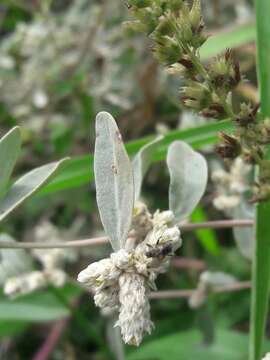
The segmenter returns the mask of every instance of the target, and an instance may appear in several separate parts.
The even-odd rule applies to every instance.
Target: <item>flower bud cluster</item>
[[[174,223],[174,217],[171,211],[156,212],[152,217],[144,204],[139,204],[135,206],[131,232],[132,237],[127,240],[128,245],[125,249],[121,249],[111,254],[110,257],[91,264],[78,274],[78,281],[86,286],[93,292],[95,305],[103,309],[114,309],[119,311],[119,318],[115,325],[120,327],[123,340],[130,345],[138,345],[141,343],[144,333],[150,333],[153,325],[150,319],[150,306],[148,296],[151,289],[155,289],[155,281],[158,274],[166,271],[170,257],[181,244],[180,233],[178,227]],[[134,247],[129,247],[131,242]]]
[[[153,52],[158,61],[167,66],[169,73],[184,76],[187,82],[181,90],[181,99],[186,106],[199,112],[202,116],[219,119],[223,119],[227,116],[231,116],[231,105],[229,99],[229,94],[241,80],[239,65],[232,51],[228,49],[224,55],[220,56],[213,61],[207,69],[200,60],[199,52],[200,48],[207,39],[204,29],[204,24],[201,13],[201,4],[200,0],[194,0],[191,7],[187,1],[179,0],[161,1],[150,0],[148,1],[129,1],[129,7],[131,15],[137,20],[129,21],[127,25],[136,30],[140,30],[145,32],[150,36],[154,43]]]
[[[256,164],[260,166],[260,173],[255,188],[255,194],[251,201],[255,202],[265,200],[270,197],[270,161],[266,160],[265,157],[267,146],[270,141],[270,121],[268,118],[259,121],[258,105],[254,107],[249,104],[241,104],[239,114],[236,116],[235,121],[236,128],[233,135],[229,135],[222,133],[220,135],[222,142],[217,147],[217,152],[225,159],[233,159],[240,155],[247,164]]]
[[[217,151],[223,158],[233,159],[240,155],[249,163],[257,163],[260,167],[260,173],[254,201],[261,201],[270,197],[270,162],[264,159],[265,146],[270,140],[270,119],[257,122],[257,114],[258,106],[253,107],[249,104],[242,104],[238,115],[234,112],[231,100],[231,92],[242,80],[239,64],[233,52],[229,49],[222,55],[213,60],[207,68],[201,61],[199,53],[200,48],[207,38],[204,32],[204,23],[202,17],[200,0],[193,0],[192,5],[183,0],[170,0],[166,1],[154,0],[129,0],[128,6],[135,21],[129,21],[127,26],[146,32],[154,42],[153,52],[158,61],[166,66],[170,74],[184,76],[186,83],[181,90],[181,99],[185,105],[205,117],[219,119],[231,118],[236,123],[236,129],[234,135],[221,134],[221,144],[217,146]]]
[[[236,59],[235,54],[229,48],[224,55],[220,56],[214,61],[210,64],[209,69],[209,77],[212,84],[215,89],[221,96],[225,96],[238,85],[241,80],[241,75],[240,70],[239,63]]]

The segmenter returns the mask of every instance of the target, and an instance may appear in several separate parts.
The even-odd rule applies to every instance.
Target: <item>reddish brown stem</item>
[[[50,355],[57,345],[63,333],[66,328],[69,318],[67,318],[56,322],[53,326],[47,337],[42,345],[35,355],[34,355],[32,360],[48,360]]]

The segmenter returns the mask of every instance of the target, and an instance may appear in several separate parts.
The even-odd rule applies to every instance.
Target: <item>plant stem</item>
[[[16,242],[0,241],[0,249],[29,249],[38,248],[42,249],[61,248],[71,248],[93,246],[102,245],[108,243],[109,239],[106,237],[98,237],[94,238],[79,240],[56,242],[50,242],[46,243],[42,242]],[[225,220],[213,221],[198,223],[185,224],[179,225],[181,231],[191,231],[199,229],[219,229],[237,227],[250,227],[254,225],[254,221],[250,219],[244,220]]]
[[[194,290],[168,290],[166,291],[162,291],[152,292],[150,296],[151,299],[166,299],[185,298],[189,298],[194,292]],[[250,289],[251,285],[252,284],[248,281],[244,281],[246,282],[237,282],[233,284],[220,287],[216,287],[213,291],[215,293],[235,292],[240,291],[247,289]]]
[[[69,320],[69,318],[65,318],[56,322],[52,327],[49,333],[41,347],[38,350],[34,356],[32,360],[46,360],[48,359],[60,340],[68,324]]]

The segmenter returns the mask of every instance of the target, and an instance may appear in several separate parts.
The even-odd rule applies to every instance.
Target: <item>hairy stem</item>
[[[61,248],[71,248],[93,246],[102,245],[107,243],[109,241],[107,237],[98,237],[94,238],[79,240],[68,241],[58,242],[50,242],[46,243],[42,242],[14,242],[0,241],[0,248],[5,249],[29,249],[38,248],[42,249]],[[217,229],[239,227],[250,227],[254,225],[254,221],[250,219],[242,220],[226,220],[203,222],[202,223],[184,224],[179,226],[182,231],[191,231],[199,229]]]

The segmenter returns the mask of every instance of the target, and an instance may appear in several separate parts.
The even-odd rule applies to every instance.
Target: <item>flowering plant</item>
[[[140,194],[143,176],[146,172],[153,149],[161,137],[144,147],[133,161],[133,171],[118,128],[114,120],[110,114],[103,112],[97,115],[96,124],[96,142],[94,163],[98,206],[102,223],[109,238],[114,251],[110,257],[91,264],[78,275],[78,281],[86,285],[93,292],[96,306],[119,311],[119,318],[115,325],[120,327],[123,340],[130,345],[139,345],[145,332],[150,333],[153,325],[150,319],[150,310],[149,297],[150,289],[156,289],[155,281],[159,273],[165,272],[169,264],[170,257],[181,245],[180,231],[176,223],[187,217],[199,201],[205,190],[207,179],[207,167],[206,162],[202,156],[194,151],[185,143],[178,141],[171,144],[168,151],[167,162],[171,179],[169,194],[170,211],[157,211],[152,215],[145,204],[138,201]],[[190,182],[190,176],[194,177],[194,181]],[[200,175],[196,179],[196,172]]]

